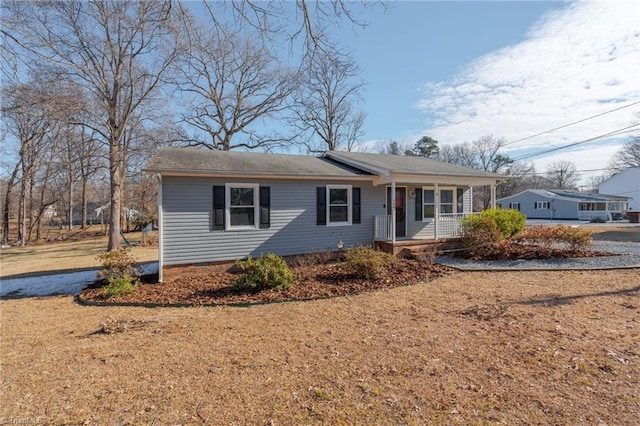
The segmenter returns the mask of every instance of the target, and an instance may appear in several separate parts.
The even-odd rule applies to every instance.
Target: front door
[[[402,237],[406,236],[406,187],[396,187],[396,192],[395,196],[396,200],[396,238]],[[387,187],[387,215],[392,215],[391,187]]]

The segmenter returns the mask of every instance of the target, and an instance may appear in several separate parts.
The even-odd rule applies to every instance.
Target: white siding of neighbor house
[[[290,255],[321,251],[330,247],[334,249],[340,240],[348,247],[360,244],[372,245],[374,236],[374,215],[384,215],[385,190],[384,186],[374,187],[368,182],[331,181],[331,184],[345,184],[361,188],[361,223],[348,226],[334,226],[316,225],[316,187],[328,185],[326,181],[307,181],[201,178],[164,176],[162,180],[163,234],[163,261],[165,265],[173,265],[235,260],[250,255],[257,256],[271,252],[281,255]],[[212,217],[213,213],[213,186],[227,183],[257,183],[271,188],[271,228],[233,231],[213,231]]]
[[[603,194],[623,196],[632,198],[629,202],[629,210],[640,210],[640,167],[636,167],[634,168],[630,168],[616,174],[600,184],[599,187],[599,192]]]

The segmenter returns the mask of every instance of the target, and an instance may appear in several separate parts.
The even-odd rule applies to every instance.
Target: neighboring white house
[[[629,209],[637,211],[640,210],[640,167],[632,167],[617,173],[603,182],[599,186],[599,192],[614,195],[629,197],[632,199],[629,202]]]
[[[621,218],[624,212],[628,210],[629,197],[601,194],[591,194],[566,190],[548,189],[528,189],[517,194],[496,200],[497,205],[505,209],[514,209],[520,211],[529,219],[591,220],[597,218],[609,221]]]

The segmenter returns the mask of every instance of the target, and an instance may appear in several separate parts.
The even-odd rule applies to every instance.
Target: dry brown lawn
[[[108,239],[105,235],[99,237],[93,237],[77,241],[69,241],[19,247],[2,248],[0,255],[0,278],[22,274],[63,271],[82,268],[97,268],[101,265],[95,256],[106,250]],[[138,262],[158,261],[158,246],[149,246],[145,247],[134,246],[131,251]],[[126,233],[127,239],[132,243],[141,241],[141,232]]]
[[[171,308],[91,307],[79,306],[69,297],[34,298],[0,301],[2,320],[0,416],[7,422],[28,419],[48,424],[539,424],[637,424],[640,414],[640,270],[587,272],[546,272],[454,273],[427,283],[352,296],[304,302],[279,303],[240,308],[223,307]]]

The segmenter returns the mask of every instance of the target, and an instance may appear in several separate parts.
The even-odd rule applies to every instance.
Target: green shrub
[[[98,278],[104,278],[108,280],[115,278],[125,278],[129,277],[136,278],[140,275],[136,265],[135,259],[128,248],[121,249],[102,253],[96,257],[102,264],[101,269],[98,273]]]
[[[519,211],[511,209],[488,209],[483,211],[478,215],[482,218],[487,218],[493,221],[496,225],[501,234],[502,239],[511,238],[521,233],[525,227],[526,217]]]
[[[392,255],[373,248],[369,246],[360,246],[358,247],[345,251],[343,267],[346,273],[351,274],[357,277],[371,280],[379,278],[384,270],[396,260]]]
[[[137,285],[137,278],[129,276],[127,277],[113,278],[109,278],[108,281],[109,284],[104,287],[104,293],[107,297],[112,298],[116,298],[122,295],[128,294],[134,291]]]
[[[488,217],[480,215],[472,215],[462,219],[461,225],[461,248],[465,250],[471,256],[475,256],[482,255],[496,246],[502,239],[502,235],[495,221]]]
[[[249,256],[247,260],[241,261],[237,261],[236,264],[243,272],[241,276],[235,282],[234,287],[238,289],[258,291],[266,289],[284,290],[291,287],[293,283],[293,276],[288,266],[283,258],[270,252],[266,257],[262,256],[256,259]]]
[[[606,223],[606,220],[601,217],[595,217],[590,220],[590,223]]]

